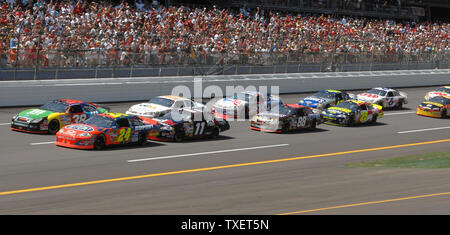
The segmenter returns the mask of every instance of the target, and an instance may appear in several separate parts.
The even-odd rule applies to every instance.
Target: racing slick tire
[[[309,130],[310,129],[311,130],[315,130],[317,125],[317,122],[314,118],[311,122]]]
[[[58,120],[55,119],[51,121],[48,125],[48,132],[51,134],[55,134],[59,131],[60,127],[60,124]]]
[[[98,136],[97,137],[94,142],[94,149],[97,150],[101,150],[105,148],[106,144],[106,137],[102,134]]]
[[[377,115],[374,115],[372,119],[372,123],[376,123],[377,121]]]
[[[175,142],[182,142],[184,139],[184,132],[178,131],[176,131],[174,135],[173,140]]]
[[[289,130],[288,124],[289,125],[288,123],[287,123],[283,125],[281,131],[281,133],[287,133]]]
[[[142,131],[139,135],[137,144],[141,146],[144,146],[147,142],[147,133],[143,132]]]
[[[403,101],[399,101],[399,103],[398,103],[396,108],[399,109],[403,109]]]
[[[447,111],[447,109],[443,109],[441,112],[441,118],[446,118],[447,116],[448,109]]]
[[[219,132],[220,134],[219,128],[214,128],[210,137],[211,139],[215,139],[219,136]]]
[[[351,127],[354,126],[354,116],[352,115],[353,116],[349,116],[349,118],[347,122],[347,126]]]

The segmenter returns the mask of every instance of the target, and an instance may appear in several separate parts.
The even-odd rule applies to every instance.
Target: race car
[[[203,110],[206,106],[202,104],[183,97],[166,95],[167,96],[158,96],[151,99],[147,103],[143,103],[134,105],[127,110],[125,114],[141,116],[144,117],[157,118],[164,115],[172,110],[177,109],[185,108],[195,110]]]
[[[345,100],[347,100],[355,98],[354,94],[350,94],[342,91],[336,90],[321,90],[311,96],[305,98],[299,101],[299,105],[307,106],[313,108],[322,110],[336,105]]]
[[[74,124],[68,125],[61,129],[56,135],[56,145],[64,147],[80,149],[94,149],[99,150],[111,145],[122,145],[134,143],[141,145],[145,145],[149,136],[158,134],[158,126],[145,124],[136,116],[117,113],[106,113],[91,117],[82,124]]]
[[[250,129],[255,130],[267,132],[272,132],[285,133],[292,130],[305,129],[315,129],[318,124],[322,123],[320,114],[314,113],[312,108],[294,104],[285,104],[266,112],[259,113],[252,118],[250,126]]]
[[[59,99],[48,102],[39,108],[25,110],[14,116],[11,122],[11,129],[17,131],[36,133],[47,133],[54,134],[67,124],[80,123],[97,114],[109,112],[109,108],[100,106],[96,104],[77,100],[65,99]]]
[[[195,110],[180,109],[180,110],[167,113],[163,116],[157,119],[153,118],[140,117],[143,123],[157,125],[159,128],[159,134],[150,136],[149,135],[149,140],[182,142],[183,140],[209,137],[210,138],[217,138],[221,132],[231,129],[228,121],[216,119],[212,113]]]
[[[450,96],[436,96],[427,101],[422,102],[417,108],[417,112],[415,112],[419,115],[431,117],[444,118],[450,116]]]
[[[426,101],[427,101],[434,97],[441,96],[450,96],[450,86],[442,86],[433,91],[428,92],[424,97]]]
[[[322,111],[321,115],[324,120],[325,124],[333,124],[351,126],[358,123],[366,123],[370,122],[375,123],[378,118],[383,118],[383,111],[381,106],[376,104],[355,100],[348,100],[340,103],[335,107],[331,107],[326,109]]]
[[[357,100],[378,104],[384,108],[396,108],[400,109],[404,106],[402,105],[408,103],[407,94],[403,92],[400,92],[396,90],[388,88],[377,87],[371,89],[366,92],[357,95]]]
[[[232,118],[243,118],[248,119],[252,117],[261,110],[264,110],[273,105],[278,105],[283,103],[279,97],[274,95],[266,94],[260,92],[250,91],[241,92],[235,93],[233,97],[224,98],[217,101],[213,106],[212,111],[216,117],[223,119]]]

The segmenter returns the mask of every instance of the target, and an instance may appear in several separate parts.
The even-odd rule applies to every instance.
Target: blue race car
[[[299,101],[299,105],[307,106],[313,108],[323,110],[329,107],[335,106],[341,102],[347,100],[355,98],[354,94],[350,94],[342,91],[336,90],[321,90],[311,96],[305,98]]]

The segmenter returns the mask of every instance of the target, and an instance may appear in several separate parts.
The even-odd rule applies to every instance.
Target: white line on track
[[[385,113],[384,116],[399,115],[404,114],[408,114],[417,113],[414,111],[410,111],[406,112],[399,112],[389,113]]]
[[[12,123],[0,123],[0,126],[10,125]]]
[[[204,155],[209,154],[213,154],[231,152],[240,151],[251,150],[269,148],[280,147],[287,146],[290,144],[279,144],[275,145],[271,145],[252,147],[234,149],[222,150],[206,152],[195,153],[166,156],[150,158],[142,159],[128,160],[129,163],[134,162],[147,161],[154,160],[167,159],[174,158],[178,158],[190,156]]]
[[[34,145],[39,145],[54,144],[55,142],[56,141],[52,141],[50,142],[44,142],[36,143],[32,143],[29,145],[36,146]]]
[[[398,132],[396,133],[403,134],[408,133],[421,132],[428,131],[437,130],[446,129],[450,129],[450,126],[446,126],[448,127],[439,127],[435,128],[421,129],[416,130],[404,131]]]

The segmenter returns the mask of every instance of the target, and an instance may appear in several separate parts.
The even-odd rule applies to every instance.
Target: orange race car
[[[56,145],[65,147],[81,149],[95,149],[99,150],[111,145],[121,145],[135,143],[142,145],[146,143],[149,136],[159,134],[158,130],[159,128],[155,125],[144,124],[137,116],[117,113],[108,113],[106,114],[100,114],[89,119],[84,122],[85,123],[68,125],[61,129],[56,135]]]

